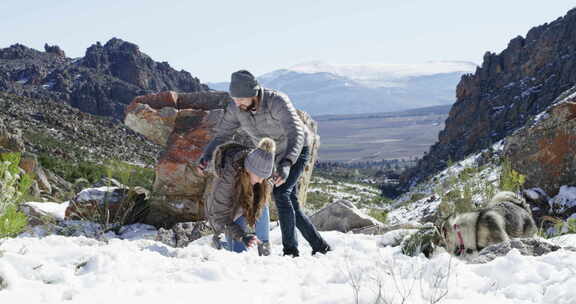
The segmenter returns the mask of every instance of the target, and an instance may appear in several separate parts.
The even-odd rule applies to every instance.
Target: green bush
[[[28,174],[21,174],[19,166],[21,157],[20,153],[5,153],[0,155],[0,238],[5,237],[13,236],[20,233],[27,223],[26,215],[18,210],[18,206],[21,201],[23,196],[28,193],[29,188],[32,184],[33,180]]]
[[[412,202],[414,202],[424,198],[425,196],[426,198],[426,194],[424,193],[415,193],[411,195],[410,200]]]
[[[325,193],[318,191],[314,191],[312,192],[308,192],[307,195],[306,205],[307,205],[309,209],[314,210],[318,210],[325,206],[327,204],[331,202],[332,197],[329,195]]]
[[[415,233],[404,239],[401,244],[401,249],[403,254],[410,256],[416,256],[422,253],[427,257],[430,257],[440,240],[440,236],[436,228],[432,227],[428,227],[420,229]]]
[[[154,181],[155,175],[154,169],[150,168],[144,168],[139,166],[126,163],[121,161],[111,160],[105,164],[105,171],[107,176],[115,179],[119,181],[123,184],[131,187],[134,186],[138,186],[143,187],[147,189],[151,189]]]
[[[576,218],[570,218],[565,221],[559,219],[554,226],[554,232],[551,236],[550,234],[549,237],[554,237],[563,235],[568,234],[575,234],[576,232]]]
[[[510,160],[504,160],[502,164],[502,169],[499,181],[499,186],[500,190],[505,191],[510,191],[517,192],[521,190],[525,182],[525,175],[523,175],[513,169]]]
[[[16,205],[12,205],[7,207],[7,208],[4,212],[0,214],[0,238],[7,237],[12,237],[18,235],[26,227],[27,223],[27,216],[23,213],[17,210]]]
[[[370,209],[368,213],[368,215],[372,217],[382,223],[386,223],[387,221],[388,212],[386,210],[374,209]]]
[[[80,179],[85,179],[91,184],[96,182],[105,177],[113,178],[128,186],[140,186],[149,189],[152,187],[155,175],[154,169],[150,168],[144,168],[121,161],[115,160],[111,160],[101,164],[87,161],[71,162],[44,154],[39,156],[39,162],[43,167],[52,171],[66,180],[73,183]]]

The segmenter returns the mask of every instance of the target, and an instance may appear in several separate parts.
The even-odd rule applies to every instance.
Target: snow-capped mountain
[[[332,65],[320,62],[312,62],[270,72],[257,77],[261,84],[266,87],[280,90],[288,94],[296,106],[314,115],[329,114],[349,114],[396,111],[429,106],[451,104],[455,99],[455,88],[462,75],[471,72],[476,68],[475,64],[466,62],[434,62],[419,64],[345,64]],[[228,83],[211,83],[210,87],[217,90],[228,90]]]

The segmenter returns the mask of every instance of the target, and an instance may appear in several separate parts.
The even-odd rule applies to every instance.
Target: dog
[[[512,238],[534,237],[537,231],[537,227],[533,218],[530,206],[525,199],[512,192],[507,191],[503,191],[496,194],[491,200],[485,208],[470,212],[459,214],[453,214],[443,221],[440,231],[443,242],[447,251],[455,256],[472,255],[479,253],[482,249],[490,245],[508,241]]]

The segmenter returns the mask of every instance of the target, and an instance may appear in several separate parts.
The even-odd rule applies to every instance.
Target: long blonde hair
[[[239,205],[243,210],[243,214],[249,226],[254,226],[258,218],[259,218],[266,203],[270,200],[272,189],[271,185],[265,180],[252,186],[250,179],[250,176],[247,170],[243,169],[238,172],[236,176],[236,196],[239,201]]]

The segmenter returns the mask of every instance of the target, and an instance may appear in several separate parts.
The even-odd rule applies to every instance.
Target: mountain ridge
[[[84,57],[76,58],[68,58],[58,46],[45,45],[45,52],[32,49],[19,43],[0,50],[0,91],[33,98],[51,100],[67,103],[87,113],[103,116],[109,116],[122,121],[125,108],[135,96],[161,91],[172,90],[183,92],[205,91],[209,89],[187,71],[176,71],[166,62],[157,62],[141,51],[137,45],[117,38],[113,38],[104,44],[98,42],[88,47]]]
[[[457,100],[450,111],[445,128],[439,133],[439,139],[413,170],[406,173],[402,179],[402,185],[406,189],[445,167],[449,161],[457,161],[472,153],[479,151],[504,138],[522,126],[533,116],[541,112],[549,106],[564,92],[576,84],[576,13],[576,9],[572,9],[565,15],[549,23],[534,27],[527,32],[526,37],[518,36],[512,39],[504,50],[498,54],[490,52],[486,52],[482,65],[472,74],[463,76],[457,87]]]
[[[455,98],[455,87],[462,75],[465,75],[468,71],[441,73],[425,72],[411,72],[402,77],[375,79],[368,74],[364,74],[363,78],[351,78],[343,73],[337,74],[329,71],[311,70],[305,72],[292,70],[288,68],[273,71],[257,77],[262,86],[282,91],[286,93],[297,107],[313,115],[327,115],[358,114],[374,112],[391,112],[436,105],[442,105],[451,104]],[[213,89],[228,91],[228,83],[207,83]],[[394,66],[404,67],[396,70],[399,74],[402,70],[410,70],[410,66],[418,65],[385,65],[385,67]],[[378,82],[382,83],[389,82],[389,84],[380,86],[366,85],[366,82]],[[379,74],[372,71],[372,75]],[[362,74],[356,70],[357,75]]]

